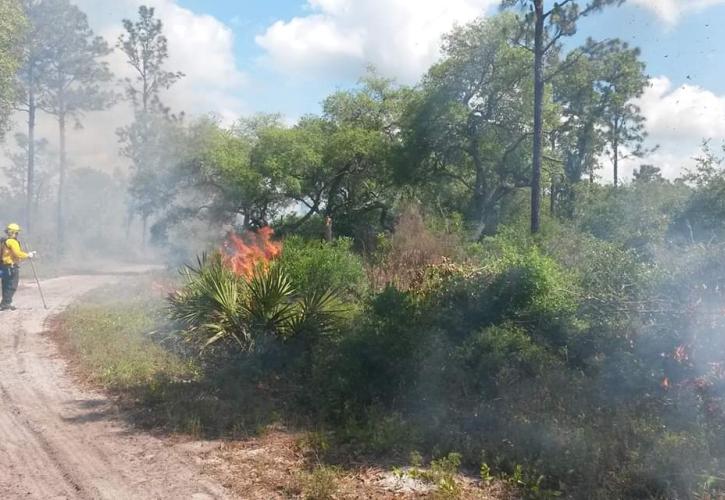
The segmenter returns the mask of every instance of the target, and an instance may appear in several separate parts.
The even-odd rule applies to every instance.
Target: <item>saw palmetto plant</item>
[[[258,266],[250,276],[241,276],[233,272],[225,263],[219,253],[200,257],[195,266],[189,266],[183,269],[184,286],[169,296],[171,316],[179,322],[190,340],[205,347],[221,342],[234,342],[243,351],[251,351],[260,335],[272,335],[284,338],[289,338],[299,334],[324,334],[333,331],[344,310],[335,290],[316,290],[308,292],[296,288],[281,265],[276,262],[269,266]]]

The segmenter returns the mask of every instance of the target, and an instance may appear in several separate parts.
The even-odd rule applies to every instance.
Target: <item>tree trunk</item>
[[[550,199],[550,214],[553,218],[555,215],[556,193],[556,183],[555,181],[556,179],[554,175],[551,176]]]
[[[33,205],[32,214],[38,214],[40,209],[39,202],[40,204],[40,194],[44,188],[44,184],[42,178],[37,187],[34,191]]]
[[[553,170],[550,174],[550,214],[553,218],[555,216],[556,192],[557,187],[556,185],[557,175]],[[552,133],[550,137],[550,144],[551,150],[555,152],[557,148],[556,137],[555,133]]]
[[[130,241],[130,234],[131,228],[133,221],[134,215],[132,211],[133,210],[129,208],[128,210],[127,208],[126,224],[125,237],[127,242]]]
[[[142,78],[143,85],[142,88],[142,107],[145,118],[148,111],[148,102],[150,93],[149,90],[148,80],[146,74],[145,67],[146,65],[144,60],[144,70]]]
[[[543,115],[544,81],[543,67],[544,51],[544,11],[543,0],[534,0],[535,18],[534,78],[534,130],[531,187],[531,230],[532,234],[538,233],[540,229],[541,176],[543,149]]]
[[[35,137],[36,115],[36,105],[32,79],[32,73],[29,78],[28,109],[28,139],[27,162],[26,210],[25,217],[25,228],[29,235],[33,225],[34,178],[35,176]]]
[[[612,143],[613,151],[613,174],[614,188],[618,187],[618,124],[615,118],[613,125],[613,145]]]
[[[149,215],[145,214],[142,217],[142,249],[144,250],[146,249],[147,237],[148,216]]]
[[[475,221],[476,225],[473,234],[473,239],[478,240],[485,231],[487,211],[488,184],[481,154],[479,140],[474,129],[470,138],[470,148],[469,152],[473,161],[476,172],[473,195],[471,200],[470,215],[472,221]]]
[[[65,121],[66,117],[61,104],[61,110],[58,115],[60,151],[59,162],[59,179],[57,199],[57,252],[59,256],[63,255],[65,250],[64,203],[64,199],[66,175],[66,125]]]
[[[332,219],[333,218],[328,215],[325,219],[325,241],[329,243],[332,242]]]

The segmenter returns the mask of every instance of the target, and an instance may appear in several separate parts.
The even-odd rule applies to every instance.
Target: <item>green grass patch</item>
[[[60,325],[69,346],[78,359],[83,373],[92,381],[110,389],[119,390],[148,386],[152,387],[161,380],[187,380],[197,377],[197,371],[193,364],[160,345],[153,335],[159,335],[159,308],[157,304],[149,305],[145,300],[111,305],[89,304],[73,306],[63,314]]]
[[[250,376],[249,371],[234,363],[226,370],[207,370],[203,359],[175,334],[166,317],[166,303],[151,284],[155,277],[138,276],[125,279],[121,283],[94,291],[69,308],[57,318],[54,337],[78,374],[86,381],[110,391],[135,425],[199,437],[242,437],[261,433],[268,425],[279,421],[286,397]]]

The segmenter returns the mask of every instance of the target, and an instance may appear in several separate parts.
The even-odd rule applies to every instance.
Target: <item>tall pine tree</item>
[[[51,27],[44,35],[43,71],[37,76],[41,81],[38,104],[43,110],[55,116],[58,122],[59,144],[59,175],[57,199],[57,247],[59,255],[63,253],[65,245],[65,222],[64,213],[65,183],[67,172],[66,138],[68,121],[72,120],[75,126],[80,127],[83,114],[88,111],[104,109],[114,101],[113,93],[105,89],[105,84],[113,78],[107,64],[102,59],[112,51],[102,37],[95,36],[88,24],[86,15],[67,0],[43,0],[34,11],[35,17],[30,20]]]
[[[130,184],[130,194],[133,200],[133,211],[140,216],[143,224],[142,233],[142,244],[146,242],[148,219],[158,207],[159,197],[156,191],[157,184],[155,180],[158,174],[158,159],[160,152],[164,122],[172,118],[160,98],[161,91],[168,89],[179,79],[184,76],[182,72],[170,72],[163,67],[168,57],[167,39],[163,34],[163,25],[161,20],[155,18],[155,9],[145,6],[140,6],[137,21],[123,20],[125,32],[119,37],[117,46],[125,54],[127,61],[134,73],[134,77],[124,79],[125,92],[134,109],[134,122],[118,131],[122,145],[121,154],[132,162],[133,172]]]
[[[552,7],[546,9],[544,0],[502,0],[502,8],[519,5],[525,12],[525,28],[529,29],[533,23],[533,45],[534,61],[533,65],[534,89],[533,151],[532,156],[531,193],[531,233],[538,233],[540,228],[541,182],[541,174],[543,158],[544,132],[543,128],[544,94],[546,80],[545,69],[545,60],[548,53],[557,46],[561,39],[575,34],[577,21],[582,17],[600,10],[609,4],[622,4],[625,0],[591,0],[581,5],[577,0],[565,0],[554,2]]]

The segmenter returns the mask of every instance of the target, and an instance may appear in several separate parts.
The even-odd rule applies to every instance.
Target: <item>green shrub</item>
[[[503,315],[514,318],[519,318],[523,321],[537,321],[540,326],[570,315],[576,310],[576,285],[571,276],[567,276],[552,258],[543,255],[534,247],[524,252],[507,251],[495,265],[499,273],[491,288],[492,298],[495,304],[494,308]]]
[[[387,412],[378,407],[369,407],[363,418],[356,420],[349,420],[337,430],[336,437],[339,443],[344,444],[353,449],[356,454],[362,453],[377,457],[402,455],[406,450],[414,448],[421,443],[420,431],[400,414]]]
[[[315,291],[336,290],[342,292],[347,296],[360,297],[366,292],[365,271],[361,260],[351,249],[352,241],[345,238],[339,238],[330,243],[313,240],[306,240],[296,236],[292,236],[284,240],[284,247],[279,263],[297,289],[307,292]]]
[[[300,480],[302,487],[303,498],[307,500],[333,500],[339,488],[338,483],[340,474],[339,470],[333,467],[321,465],[317,465],[311,472],[302,474]]]
[[[672,463],[653,463],[652,448],[660,446],[656,434],[661,415],[668,414],[684,435],[696,436],[698,424],[684,424],[699,403],[682,398],[679,411],[667,406],[668,399],[660,386],[667,369],[667,358],[663,358],[662,327],[676,328],[677,321],[645,314],[652,324],[642,325],[643,310],[660,300],[654,293],[663,276],[631,252],[585,235],[568,242],[553,236],[567,234],[565,228],[552,228],[538,243],[505,233],[481,244],[479,267],[446,262],[428,268],[418,286],[406,292],[388,287],[369,301],[364,318],[339,345],[337,364],[331,364],[326,402],[333,401],[364,428],[366,422],[380,422],[386,413],[397,415],[420,433],[414,445],[425,450],[460,449],[465,463],[474,463],[484,449],[500,462],[495,466],[531,497],[546,497],[563,487],[569,495],[621,497],[642,493],[642,483],[650,496],[693,491],[698,472],[715,477],[713,467],[692,447],[680,446]],[[358,440],[374,442],[373,435],[358,434]],[[607,481],[608,474],[617,474],[621,482]],[[671,339],[665,348],[671,352],[677,346]],[[668,478],[656,477],[655,470],[667,474]],[[711,439],[710,447],[718,445],[718,439]],[[687,477],[677,483],[670,477]],[[689,460],[696,466],[682,467]],[[523,470],[540,472],[524,475]]]
[[[613,188],[609,186],[596,186],[582,193],[585,199],[582,204],[587,209],[578,211],[575,216],[576,225],[584,231],[590,233],[600,240],[612,242],[624,248],[633,250],[643,258],[652,259],[660,246],[664,243],[671,225],[676,221],[688,198],[689,189],[681,183],[671,183],[663,180],[658,182],[634,183],[630,185]]]
[[[466,384],[471,392],[479,397],[496,397],[496,387],[514,384],[519,378],[529,379],[541,375],[545,369],[551,369],[558,359],[543,346],[536,343],[523,329],[512,324],[503,324],[489,327],[469,337],[454,353],[454,359],[461,364],[464,372],[461,383]]]
[[[550,498],[558,493],[577,498],[689,498],[722,494],[725,447],[725,342],[721,341],[725,320],[722,310],[725,293],[725,251],[715,244],[661,251],[667,267],[614,239],[607,242],[550,219],[539,236],[532,237],[518,225],[501,228],[497,235],[468,246],[461,262],[441,258],[437,242],[429,253],[414,255],[411,236],[401,244],[406,279],[385,281],[387,286],[365,286],[362,267],[346,242],[331,245],[291,238],[275,276],[294,290],[288,295],[269,282],[260,282],[253,315],[243,316],[244,325],[253,325],[278,347],[275,356],[259,357],[260,371],[273,369],[294,384],[293,407],[324,421],[327,456],[343,449],[358,454],[403,456],[413,448],[432,456],[443,456],[456,449],[463,467],[479,467],[485,449],[483,478],[497,477],[529,498]],[[306,291],[342,289],[341,297],[355,305],[355,321],[348,321],[337,335],[321,335],[325,323],[302,322],[304,334],[287,334],[290,327],[276,321],[291,303],[299,311]],[[208,286],[209,291],[189,301],[191,311],[211,310],[197,321],[199,328],[219,319],[223,303]],[[457,493],[457,485],[443,472],[439,492]],[[246,305],[253,287],[241,282],[237,300]],[[226,278],[222,269],[210,269],[212,283]],[[445,469],[447,462],[436,462],[432,468]]]

